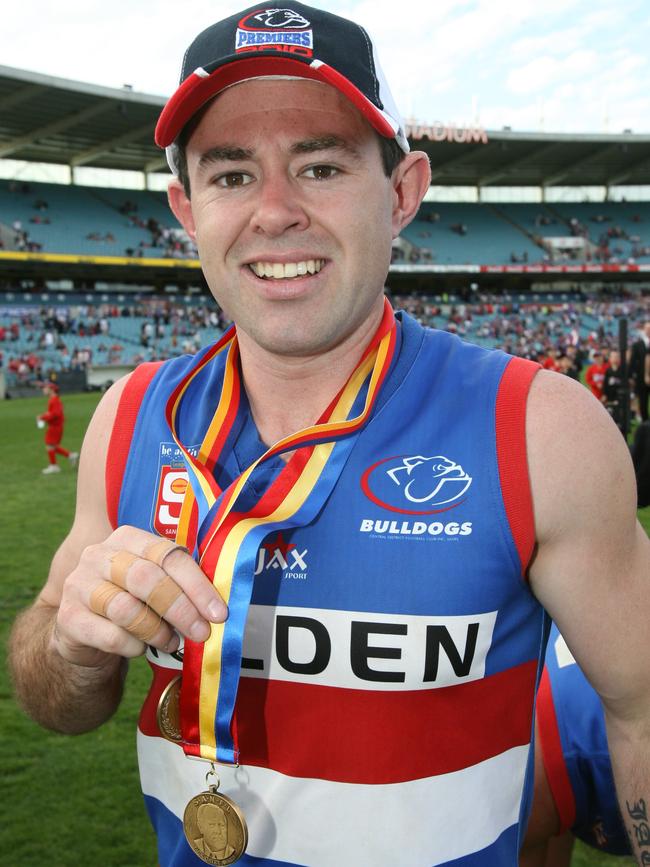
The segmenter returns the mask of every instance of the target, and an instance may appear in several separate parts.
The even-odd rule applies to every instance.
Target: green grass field
[[[141,659],[132,663],[124,702],[115,718],[96,732],[71,738],[46,732],[25,718],[13,701],[5,667],[0,670],[0,776],[3,810],[0,826],[0,864],[9,867],[35,867],[46,862],[51,867],[153,867],[157,863],[154,840],[140,795],[135,750],[136,717],[149,680],[147,664]],[[35,427],[35,415],[44,410],[44,398],[0,402],[0,445],[7,460],[0,502],[0,525],[3,529],[3,541],[0,547],[0,639],[4,648],[14,615],[31,601],[44,581],[50,558],[71,524],[74,506],[76,474],[64,461],[60,475],[42,476],[40,471],[46,462],[42,433]],[[87,422],[99,397],[95,395],[65,396],[66,431],[64,444],[78,451]],[[573,867],[613,867],[627,863],[622,859],[608,858],[581,846],[574,855]],[[639,513],[646,530],[650,533],[650,508]]]

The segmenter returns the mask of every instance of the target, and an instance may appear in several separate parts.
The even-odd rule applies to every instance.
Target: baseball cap
[[[174,143],[181,131],[200,108],[221,91],[237,83],[260,77],[282,77],[311,79],[331,85],[352,102],[378,133],[387,138],[393,138],[406,153],[410,149],[401,119],[380,66],[374,44],[364,28],[348,19],[296,2],[286,7],[256,5],[212,25],[198,35],[186,51],[182,66],[179,86],[163,108],[155,130],[155,143],[165,149],[171,169],[177,174],[176,147]]]

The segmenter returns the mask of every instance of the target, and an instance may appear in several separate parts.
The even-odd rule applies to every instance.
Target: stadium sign
[[[482,126],[465,126],[452,123],[447,124],[437,121],[429,125],[409,120],[406,124],[406,136],[413,139],[420,139],[427,138],[432,141],[441,142],[488,144],[488,134]]]

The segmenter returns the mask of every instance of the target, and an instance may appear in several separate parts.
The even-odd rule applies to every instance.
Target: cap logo
[[[313,51],[313,32],[310,28],[310,22],[292,9],[273,7],[254,11],[241,19],[237,28],[235,49],[237,53],[251,51],[269,50],[312,57]]]

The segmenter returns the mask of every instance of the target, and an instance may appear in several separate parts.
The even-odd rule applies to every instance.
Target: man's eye
[[[305,174],[310,177],[317,180],[326,180],[331,178],[338,174],[339,170],[332,166],[328,165],[317,165],[309,167],[305,170]]]
[[[243,172],[232,172],[221,175],[215,179],[217,186],[225,188],[232,188],[246,185],[252,181],[251,176]]]

